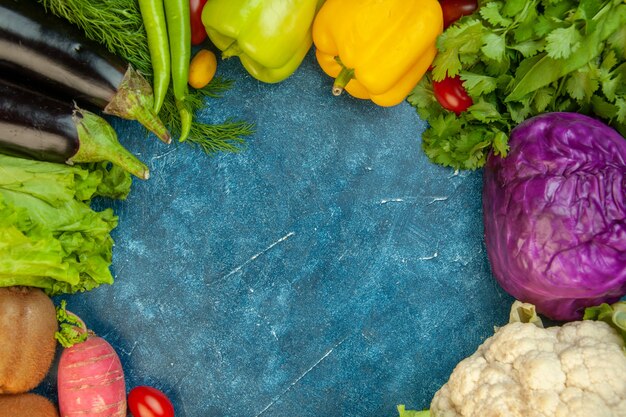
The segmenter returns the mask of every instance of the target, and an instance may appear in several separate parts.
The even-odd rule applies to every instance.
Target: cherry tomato
[[[454,77],[447,77],[440,81],[433,81],[433,89],[435,97],[442,107],[448,110],[455,112],[457,116],[473,104],[471,97],[467,93],[459,76]]]
[[[191,41],[192,45],[199,45],[206,39],[207,35],[206,31],[201,19],[202,12],[203,8],[207,1],[208,0],[190,0],[190,12],[191,34]]]
[[[213,78],[216,72],[217,66],[217,59],[215,55],[212,51],[205,49],[200,49],[192,59],[189,67],[188,82],[191,87],[198,89],[205,87]]]
[[[444,25],[444,29],[446,28],[463,16],[472,14],[478,7],[477,0],[440,0],[440,4],[442,8],[443,14]]]
[[[128,397],[128,407],[133,417],[174,417],[174,409],[172,404],[165,394],[158,389],[147,386],[138,386],[130,390]]]

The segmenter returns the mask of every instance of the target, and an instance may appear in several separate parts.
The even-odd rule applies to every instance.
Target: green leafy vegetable
[[[65,348],[67,348],[84,341],[88,338],[89,333],[84,322],[74,314],[66,310],[67,303],[66,300],[61,300],[59,305],[56,309],[56,317],[59,324],[59,330],[55,334],[55,339]]]
[[[398,417],[430,417],[430,411],[428,410],[419,411],[415,410],[406,410],[404,405],[398,405],[397,408],[399,415]]]
[[[152,70],[147,38],[137,0],[37,0],[50,12],[65,19],[82,29],[88,38],[104,45],[111,51],[128,62],[148,79],[152,78]],[[250,123],[229,118],[223,123],[215,125],[194,121],[186,142],[195,144],[209,154],[221,151],[238,152],[244,141],[244,137],[254,132],[254,126]],[[191,91],[186,102],[191,111],[195,113],[205,106],[204,98],[217,98],[232,85],[231,81],[216,76],[204,89]],[[181,129],[181,121],[172,90],[171,85],[159,115],[174,136],[179,136]]]
[[[439,52],[433,63],[433,71],[422,79],[407,100],[430,125],[423,135],[422,147],[433,162],[458,169],[476,169],[482,167],[490,151],[506,156],[509,131],[518,123],[540,113],[556,111],[573,111],[597,116],[626,136],[626,3],[622,0],[514,0],[500,1],[480,1],[478,12],[460,19],[440,36],[437,43]],[[433,97],[431,81],[459,75],[474,105],[458,117],[440,106]]]
[[[598,306],[586,308],[583,318],[585,320],[592,320],[603,321],[607,323],[617,330],[621,334],[626,342],[626,301],[620,301],[612,304],[604,303]]]
[[[117,218],[110,208],[96,213],[89,205],[91,199],[98,196],[125,198],[130,191],[131,181],[129,174],[116,167],[103,164],[94,164],[87,166],[71,166],[29,160],[0,155],[0,286],[24,285],[42,288],[49,295],[90,290],[104,283],[110,284],[114,281],[109,269],[112,259],[113,241],[109,234],[117,225]]]

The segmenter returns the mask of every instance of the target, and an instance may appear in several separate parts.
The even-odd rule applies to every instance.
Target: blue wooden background
[[[432,164],[421,151],[420,137],[426,125],[407,103],[386,109],[348,96],[332,97],[330,80],[318,67],[311,53],[298,71],[286,81],[275,85],[261,84],[246,74],[236,59],[219,62],[218,75],[237,81],[222,99],[211,99],[198,118],[217,124],[232,116],[256,123],[257,130],[241,153],[209,156],[186,144],[163,145],[132,122],[113,120],[122,141],[152,168],[152,178],[146,182],[135,181],[130,197],[124,202],[105,202],[119,214],[119,227],[113,232],[115,284],[66,298],[68,306],[117,349],[125,368],[127,388],[150,384],[171,396],[178,417],[316,417],[323,416],[394,417],[397,403],[412,408],[427,408],[434,393],[447,379],[456,363],[471,353],[497,326],[506,323],[511,300],[493,281],[484,249],[481,204],[481,172],[456,172]],[[39,389],[54,397],[55,369]]]

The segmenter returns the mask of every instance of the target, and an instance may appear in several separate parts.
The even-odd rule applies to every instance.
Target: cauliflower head
[[[500,328],[478,348],[475,353],[458,363],[449,379],[435,395],[431,403],[431,417],[626,417],[626,356],[623,338],[607,323],[599,321],[575,321],[559,327],[542,328],[530,323],[512,322]]]

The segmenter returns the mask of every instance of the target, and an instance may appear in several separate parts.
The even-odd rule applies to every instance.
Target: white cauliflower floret
[[[561,327],[542,328],[530,323],[513,322],[502,327],[479,347],[476,352],[458,364],[449,379],[435,395],[431,402],[431,417],[626,417],[626,355],[624,349],[624,341],[617,332],[606,323],[598,321],[579,321],[565,324]]]

